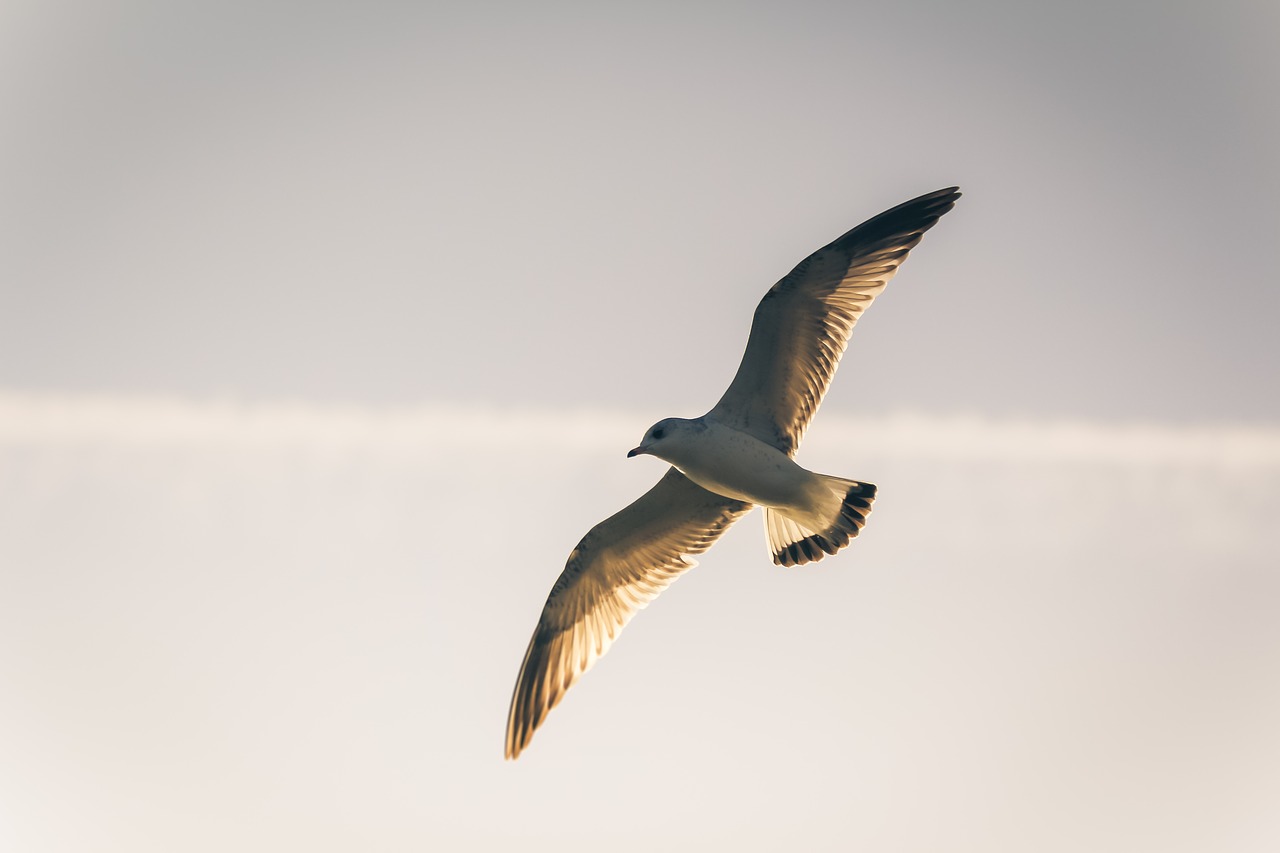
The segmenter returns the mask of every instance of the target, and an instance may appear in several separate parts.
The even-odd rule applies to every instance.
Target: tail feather
[[[772,507],[765,507],[765,524],[773,560],[777,565],[790,566],[815,562],[830,554],[835,554],[857,536],[866,522],[876,495],[876,485],[832,477],[825,477],[836,493],[843,492],[842,500],[834,519],[821,529],[814,530],[797,520]]]

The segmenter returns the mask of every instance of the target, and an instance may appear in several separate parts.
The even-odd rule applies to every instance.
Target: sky
[[[1280,341],[1273,333],[1280,259],[1280,64],[1271,45],[1280,14],[1268,4],[1077,3],[311,4],[0,3],[0,848],[29,851],[364,849],[623,849],[1274,850],[1279,842],[1280,554],[1269,527],[1280,508]],[[879,484],[876,512],[856,544],[818,565],[784,572],[768,561],[759,512],[745,518],[646,611],[552,714],[518,763],[502,761],[501,741],[511,686],[543,600],[580,535],[656,481],[661,464],[623,456],[656,419],[704,413],[733,376],[759,296],[806,254],[885,207],[954,183],[965,192],[863,319],[797,460],[811,469]]]

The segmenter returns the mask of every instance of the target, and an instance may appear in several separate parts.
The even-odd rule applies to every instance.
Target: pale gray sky
[[[809,251],[886,206],[951,183],[963,185],[965,201],[910,262],[911,278],[886,297],[853,344],[876,358],[837,386],[830,407],[852,412],[912,409],[1195,421],[1278,419],[1280,396],[1266,391],[1280,362],[1276,336],[1280,171],[1280,66],[1272,46],[1280,16],[1265,4],[934,4],[367,4],[197,3],[19,4],[5,13],[0,90],[0,218],[7,248],[0,257],[0,385],[407,404],[422,401],[653,403],[663,413],[697,414],[732,375],[758,295]]]
[[[6,2],[0,18],[0,849],[29,851],[314,850],[626,850],[1271,851],[1280,847],[1280,545],[1280,395],[1276,395],[1280,184],[1280,15],[1270,4],[1058,3],[411,4]],[[770,564],[757,512],[648,609],[554,712],[519,763],[500,760],[509,690],[543,600],[577,538],[657,479],[662,466],[622,456],[656,418],[705,412],[734,373],[759,296],[808,252],[885,207],[952,183],[966,192],[866,316],[799,458],[808,468],[880,484],[875,516],[855,546],[816,567],[783,573]]]

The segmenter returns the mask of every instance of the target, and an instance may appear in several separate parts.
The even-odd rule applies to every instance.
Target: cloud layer
[[[160,396],[75,395],[0,391],[0,445],[228,448],[251,448],[339,453],[360,451],[427,457],[456,447],[501,454],[524,446],[570,453],[616,450],[643,429],[646,416],[621,411],[509,409],[471,405],[431,405],[416,407],[351,407],[277,403],[245,404],[228,400],[196,401]],[[995,420],[974,416],[930,416],[915,414],[854,418],[823,414],[807,442],[826,451],[844,436],[857,435],[869,452],[889,457],[1024,462],[1090,462],[1129,466],[1163,465],[1258,469],[1280,467],[1280,428],[1230,425],[1109,424],[1058,420]]]

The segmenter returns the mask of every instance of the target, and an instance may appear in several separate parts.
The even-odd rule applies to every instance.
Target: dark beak
[[[627,452],[627,458],[629,458],[642,454],[646,452],[642,447],[637,447]]]

